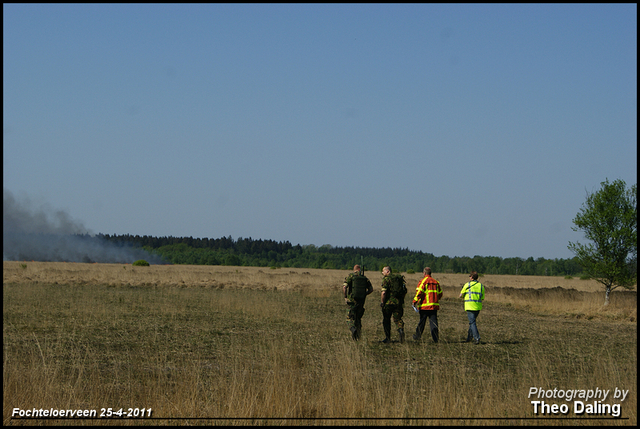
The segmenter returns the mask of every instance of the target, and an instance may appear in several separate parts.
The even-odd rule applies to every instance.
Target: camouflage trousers
[[[353,300],[355,301],[350,302],[349,307],[347,313],[347,320],[350,329],[353,327],[359,331],[361,328],[361,320],[363,315],[365,311],[364,306],[364,301],[357,301]]]
[[[404,329],[404,322],[402,318],[404,313],[402,304],[388,303],[382,307],[383,321],[383,327],[386,337],[389,338],[391,330],[391,320],[392,316],[397,329]]]

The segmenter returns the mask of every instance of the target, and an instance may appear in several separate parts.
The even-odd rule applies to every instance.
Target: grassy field
[[[384,344],[379,303],[381,274],[367,273],[374,286],[363,320],[363,336],[359,342],[351,341],[340,287],[347,271],[206,266],[166,266],[134,267],[130,265],[20,262],[3,262],[3,424],[36,424],[201,425],[222,424],[249,425],[434,425],[484,424],[495,425],[637,425],[637,295],[635,291],[613,291],[610,305],[603,309],[604,292],[597,282],[555,277],[482,276],[488,294],[478,322],[483,344],[464,343],[469,322],[457,297],[468,275],[433,274],[443,284],[444,296],[439,316],[441,342],[434,345],[426,331],[420,343],[410,339],[419,319],[410,307],[405,311],[407,342]],[[532,386],[546,390],[611,390],[604,404],[620,404],[620,419],[612,419],[610,414],[574,414],[572,401],[545,399],[548,404],[569,404],[569,414],[535,414],[528,394]],[[31,420],[11,418],[13,408],[32,409],[106,409],[151,408],[153,420],[60,420]],[[405,275],[410,290],[418,284],[421,274]],[[613,397],[615,389],[629,391],[623,403]]]

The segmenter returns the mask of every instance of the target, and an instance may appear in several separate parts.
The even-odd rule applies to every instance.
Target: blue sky
[[[430,4],[174,5],[59,5],[3,4],[3,187],[18,198],[65,212],[92,233],[269,239],[297,244],[408,248],[438,255],[569,258],[568,241],[586,242],[581,233],[570,230],[588,192],[596,191],[603,180],[623,179],[629,186],[637,181],[637,5],[434,5]]]

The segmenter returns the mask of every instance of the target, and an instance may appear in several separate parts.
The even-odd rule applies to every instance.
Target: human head
[[[473,280],[477,280],[478,278],[478,273],[476,271],[472,271],[470,274],[470,276]]]
[[[382,271],[383,276],[387,276],[388,275],[391,273],[391,270],[389,266],[385,266]]]
[[[360,265],[356,264],[353,269],[354,272],[360,272],[361,270],[361,269]]]
[[[430,267],[425,267],[423,270],[423,274],[427,275],[431,275],[432,272]]]

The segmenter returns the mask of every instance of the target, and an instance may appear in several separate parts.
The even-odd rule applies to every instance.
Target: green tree
[[[601,183],[602,188],[594,193],[588,194],[585,202],[573,221],[576,226],[571,228],[575,231],[583,230],[586,238],[592,242],[586,245],[570,242],[568,248],[575,253],[579,263],[583,268],[585,273],[605,286],[605,306],[609,303],[610,292],[620,286],[630,290],[637,282],[637,183],[627,190],[625,182],[619,179],[610,184],[607,179]]]
[[[242,261],[240,257],[234,254],[228,254],[225,258],[225,262],[224,264],[228,266],[238,266],[242,265]]]

